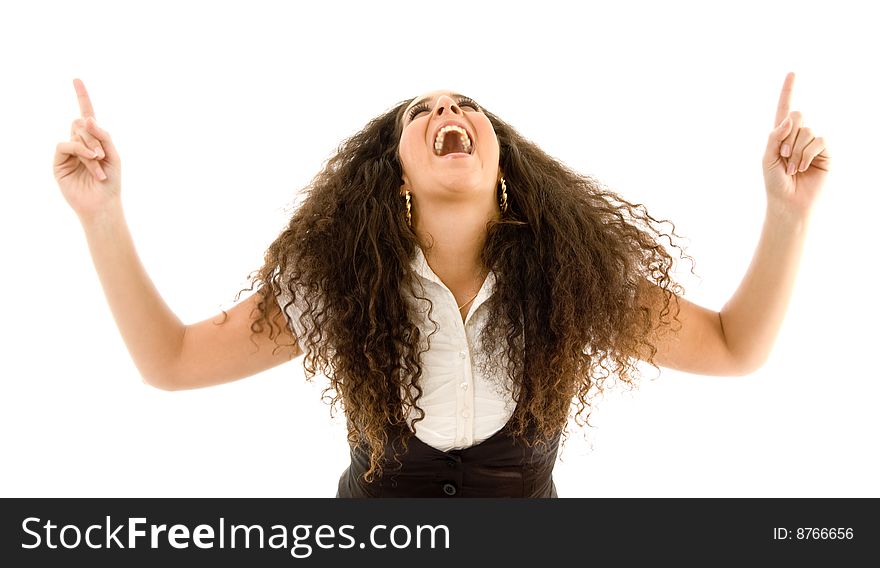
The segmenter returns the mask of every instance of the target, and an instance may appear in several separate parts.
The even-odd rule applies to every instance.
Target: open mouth
[[[434,144],[434,153],[438,156],[445,156],[451,154],[465,154],[470,155],[473,151],[473,144],[469,134],[464,128],[454,124],[449,124],[439,129],[435,137]]]

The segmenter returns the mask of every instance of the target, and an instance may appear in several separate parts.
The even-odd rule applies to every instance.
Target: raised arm
[[[677,316],[680,323],[672,321],[672,325],[660,323],[659,313],[662,307],[662,289],[644,280],[641,292],[642,305],[648,306],[652,315],[654,330],[648,340],[658,350],[654,355],[654,362],[659,366],[695,374],[719,376],[730,376],[747,374],[750,370],[732,352],[726,341],[719,312],[695,304],[682,297],[678,297],[679,310]],[[672,314],[676,314],[675,304],[669,307]],[[647,351],[640,354],[642,359],[647,359]],[[665,319],[672,320],[672,315]]]
[[[823,138],[814,136],[811,129],[804,127],[801,113],[789,111],[795,74],[789,73],[785,80],[777,108],[775,127],[770,133],[763,161],[767,201],[763,230],[751,263],[737,290],[719,312],[696,305],[681,298],[680,327],[660,326],[654,309],[656,332],[651,340],[659,350],[654,360],[658,365],[693,373],[711,375],[744,375],[755,371],[767,360],[785,315],[799,267],[810,214],[823,185],[830,167],[830,156]],[[648,284],[645,288],[645,305],[655,305],[659,298],[659,288]]]
[[[229,382],[251,376],[288,361],[302,354],[293,335],[288,328],[276,302],[269,300],[270,318],[277,322],[276,330],[280,329],[281,336],[270,339],[267,326],[261,333],[251,334],[251,317],[256,311],[259,294],[253,294],[227,312],[186,327],[177,356],[173,358],[164,375],[158,375],[150,384],[169,390],[194,389]]]
[[[115,320],[133,360],[145,382],[158,388],[173,390],[206,387],[248,377],[298,356],[300,352],[276,302],[269,300],[270,317],[276,321],[281,334],[277,344],[269,336],[267,325],[262,333],[251,335],[251,316],[255,312],[259,294],[253,294],[226,312],[192,325],[183,325],[162,299],[140,262],[120,208],[117,203],[104,215],[83,224],[94,264]]]
[[[193,325],[184,325],[164,302],[140,262],[124,217],[120,195],[121,166],[118,153],[109,135],[96,125],[90,101],[82,83],[74,80],[83,118],[74,121],[70,141],[57,144],[54,165],[55,175],[64,196],[77,214],[84,230],[93,262],[115,321],[134,362],[146,383],[163,389],[174,390],[209,386],[246,377],[289,360],[300,353],[276,302],[270,302],[270,317],[275,317],[282,334],[277,344],[288,346],[276,349],[275,341],[269,338],[268,327],[264,327],[264,332],[251,337],[250,318],[259,295],[255,294],[223,314]]]

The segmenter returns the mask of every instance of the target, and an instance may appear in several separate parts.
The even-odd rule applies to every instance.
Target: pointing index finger
[[[89,96],[83,83],[80,79],[73,79],[74,87],[76,91],[82,118],[85,119],[95,116]]]
[[[780,95],[775,120],[774,127],[779,125],[788,115],[790,111],[793,87],[795,75],[793,72],[789,72],[786,76]]]

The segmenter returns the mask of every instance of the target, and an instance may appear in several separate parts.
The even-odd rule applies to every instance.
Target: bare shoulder
[[[295,337],[290,329],[278,303],[269,298],[268,317],[272,324],[263,320],[261,332],[254,332],[251,328],[259,315],[258,304],[262,295],[255,293],[228,310],[200,322],[187,326],[180,354],[166,384],[157,386],[171,390],[200,388],[230,382],[251,376],[286,362],[302,354]]]

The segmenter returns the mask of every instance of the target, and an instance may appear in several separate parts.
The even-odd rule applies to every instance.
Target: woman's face
[[[421,192],[450,192],[459,193],[479,191],[493,191],[499,179],[499,144],[493,127],[476,102],[467,97],[446,91],[436,91],[415,98],[404,111],[402,121],[402,132],[399,145],[399,157],[403,169],[404,187],[415,194],[427,195]]]

